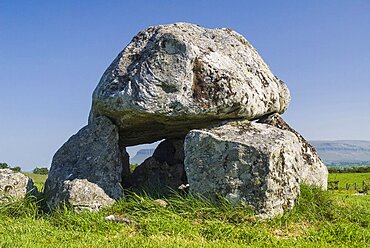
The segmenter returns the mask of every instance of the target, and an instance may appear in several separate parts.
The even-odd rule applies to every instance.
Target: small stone
[[[189,189],[190,185],[188,184],[182,184],[177,188],[180,190],[185,190]]]
[[[37,195],[38,193],[36,186],[34,186],[32,179],[25,175],[19,172],[15,172],[10,169],[0,169],[0,202],[6,202],[10,201],[24,198],[28,195]]]
[[[110,216],[106,216],[105,219],[106,220],[115,220],[115,216],[113,215],[108,215]]]
[[[164,207],[164,208],[168,206],[168,202],[167,202],[164,200],[160,199],[157,199],[153,201],[159,205],[159,206]]]
[[[62,190],[55,195],[53,200],[59,204],[64,203],[72,207],[77,211],[81,211],[85,210],[92,211],[98,211],[102,208],[113,204],[115,201],[106,194],[103,189],[94,183],[90,182],[85,179],[75,179],[70,181],[68,180],[64,181],[63,185]]]
[[[129,219],[129,218],[122,216],[108,215],[110,216],[105,217],[105,220],[110,221],[112,221],[126,224],[130,225],[131,224],[136,224],[136,222],[132,220]]]

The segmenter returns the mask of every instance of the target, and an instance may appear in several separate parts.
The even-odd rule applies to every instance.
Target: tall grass
[[[295,207],[282,216],[269,220],[262,220],[255,217],[252,210],[244,204],[233,205],[223,198],[213,202],[191,195],[171,194],[163,199],[169,204],[164,208],[156,201],[157,197],[147,194],[127,193],[125,199],[119,201],[112,206],[95,213],[86,212],[78,213],[66,207],[51,213],[44,213],[40,199],[30,198],[21,201],[0,205],[0,247],[201,247],[294,247],[366,247],[370,242],[370,211],[369,206],[370,202],[368,197],[357,198],[353,196],[342,197],[319,189],[301,185],[301,194]],[[105,220],[104,216],[113,215],[122,216],[130,220],[129,224]]]

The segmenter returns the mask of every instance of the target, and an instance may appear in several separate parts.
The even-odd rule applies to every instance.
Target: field
[[[254,217],[251,210],[245,205],[231,206],[226,200],[221,200],[217,203],[213,203],[191,196],[183,196],[176,194],[165,199],[168,203],[168,207],[162,207],[151,197],[143,195],[128,194],[126,199],[118,202],[114,205],[97,213],[83,212],[78,214],[66,208],[53,213],[42,213],[39,200],[30,199],[6,205],[0,205],[0,247],[247,247],[368,247],[370,243],[370,197],[366,195],[355,195],[349,190],[346,194],[345,189],[326,192],[303,185],[298,203],[293,210],[280,217],[270,220],[259,220]],[[360,182],[369,178],[368,175],[354,174],[342,174],[340,175],[330,175],[330,180],[337,180],[345,182]],[[129,221],[125,223],[107,221],[104,217],[112,214],[126,217]],[[36,179],[38,186],[46,179],[30,175]]]
[[[26,175],[32,178],[33,181],[35,185],[39,190],[43,191],[44,184],[47,178],[47,175],[34,174],[32,173],[26,172],[22,172]]]
[[[338,181],[339,190],[342,191],[346,191],[343,193],[348,193],[346,186],[349,186],[349,191],[354,193],[355,191],[354,186],[356,183],[356,187],[361,188],[364,183],[368,185],[370,185],[370,173],[336,173],[332,174],[329,174],[329,181]]]

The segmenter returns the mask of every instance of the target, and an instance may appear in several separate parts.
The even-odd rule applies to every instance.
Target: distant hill
[[[145,159],[153,155],[155,149],[154,148],[152,149],[142,149],[138,151],[134,157],[130,159],[130,163],[135,164],[141,164]]]
[[[316,148],[319,155],[324,162],[327,166],[335,166],[339,167],[343,166],[364,165],[370,165],[370,141],[352,140],[339,140],[335,141],[310,141],[311,144]]]

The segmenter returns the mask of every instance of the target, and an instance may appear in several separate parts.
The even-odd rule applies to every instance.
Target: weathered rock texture
[[[172,139],[166,140],[160,143],[154,152],[153,156],[147,159],[140,165],[136,168],[132,174],[131,179],[134,188],[159,188],[164,189],[168,188],[177,189],[180,185],[188,183],[187,182],[186,174],[184,168],[184,138],[180,138],[176,139]]]
[[[120,53],[105,72],[93,94],[93,99],[90,120],[102,115],[111,118],[119,127],[122,138],[122,145],[134,145],[166,138],[183,136],[191,129],[205,127],[220,120],[237,118],[254,119],[270,113],[283,113],[287,107],[290,100],[290,95],[287,86],[273,74],[254,48],[250,45],[246,39],[236,32],[229,29],[208,29],[192,24],[182,23],[151,27],[141,32],[133,38],[129,45]]]
[[[87,179],[75,179],[71,180],[67,180],[63,182],[61,187],[52,202],[58,203],[62,203],[64,202],[78,211],[82,210],[97,211],[102,207],[110,205],[115,202],[112,198],[108,196],[104,190],[96,184],[88,181]]]
[[[123,166],[129,166],[123,164],[123,157],[118,144],[119,140],[117,127],[111,121],[105,117],[99,117],[70,138],[54,155],[49,176],[45,184],[45,194],[50,208],[54,208],[63,202],[73,205],[78,205],[79,198],[83,202],[87,199],[91,200],[92,210],[96,209],[96,206],[104,206],[123,196],[122,185],[121,187]],[[85,196],[86,192],[89,192],[89,196]],[[130,168],[125,168],[126,172]],[[83,182],[79,179],[85,179]]]
[[[185,168],[188,178],[191,192],[202,195],[209,198],[213,198],[217,195],[224,196],[234,202],[244,201],[253,206],[258,214],[263,217],[271,217],[282,213],[286,210],[292,208],[299,193],[300,177],[299,173],[301,165],[301,148],[298,138],[290,132],[279,129],[270,125],[251,123],[246,121],[232,122],[213,128],[201,130],[192,130],[185,138]]]
[[[283,120],[279,114],[271,114],[273,115],[266,116],[257,121],[260,123],[263,123],[271,125],[280,129],[288,131],[292,133],[297,137],[300,142],[301,148],[301,156],[299,160],[303,162],[303,166],[300,169],[300,176],[302,181],[310,185],[320,186],[323,189],[327,189],[327,185],[328,171],[326,166],[321,160],[318,155],[315,148],[306,141],[297,131],[292,128]]]
[[[0,202],[25,198],[28,194],[35,195],[38,193],[37,189],[34,185],[32,179],[19,172],[15,172],[9,169],[0,169]]]

